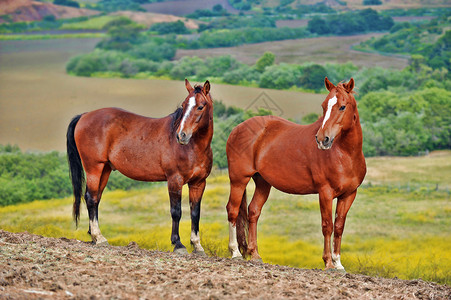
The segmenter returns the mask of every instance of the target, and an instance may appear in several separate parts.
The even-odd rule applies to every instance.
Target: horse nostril
[[[330,139],[329,138],[327,135],[324,139],[324,144],[328,144]]]
[[[181,139],[185,139],[186,137],[186,133],[185,132],[181,132],[180,135]]]

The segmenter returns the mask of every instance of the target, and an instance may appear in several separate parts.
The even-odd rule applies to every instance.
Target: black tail
[[[248,222],[248,215],[247,198],[246,191],[245,189],[243,195],[242,200],[240,206],[239,212],[236,223],[237,233],[237,240],[241,254],[245,257],[246,257],[248,248],[247,240],[248,234],[249,220]]]
[[[73,209],[73,217],[77,226],[78,226],[78,223],[80,215],[80,205],[81,199],[83,195],[83,187],[85,183],[85,179],[84,172],[80,156],[75,142],[74,135],[75,128],[78,122],[82,115],[78,115],[72,119],[68,127],[67,134],[67,156],[69,165],[70,173],[70,177],[72,182],[74,198]]]

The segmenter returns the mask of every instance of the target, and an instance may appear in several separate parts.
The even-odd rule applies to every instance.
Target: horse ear
[[[353,78],[352,77],[348,83],[343,85],[345,89],[348,93],[352,92],[355,83]]]
[[[185,79],[185,86],[188,92],[191,93],[193,90],[194,92],[194,89],[191,85],[187,79]]]
[[[208,94],[210,90],[210,84],[208,80],[204,83],[203,90],[203,92],[205,95],[209,95]]]
[[[336,87],[329,81],[327,77],[325,77],[325,87],[328,88],[326,89],[330,91]]]

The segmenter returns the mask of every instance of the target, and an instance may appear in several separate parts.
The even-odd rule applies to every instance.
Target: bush
[[[175,56],[176,52],[176,48],[173,44],[165,43],[159,44],[154,41],[151,41],[146,43],[137,45],[127,52],[131,55],[136,58],[141,58],[153,61],[156,61],[160,62],[164,60],[171,60]]]
[[[155,31],[159,34],[167,34],[171,33],[178,34],[184,34],[189,33],[189,31],[186,27],[184,23],[179,20],[175,22],[168,22],[156,23],[152,25],[149,29],[151,31]]]
[[[270,66],[266,68],[264,73],[261,75],[260,79],[259,86],[264,88],[287,89],[300,84],[299,79],[302,74],[300,67],[296,65],[280,64],[281,65]]]

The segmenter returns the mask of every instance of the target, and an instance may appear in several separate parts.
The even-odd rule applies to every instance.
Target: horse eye
[[[346,107],[347,106],[342,106],[338,109],[341,111],[344,111]]]
[[[198,107],[197,110],[201,110],[205,107],[201,105],[201,106]]]

